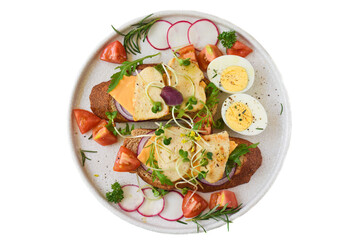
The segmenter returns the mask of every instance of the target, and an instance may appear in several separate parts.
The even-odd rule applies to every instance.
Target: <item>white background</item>
[[[352,137],[353,132],[352,95],[353,37],[352,33],[353,13],[348,1],[236,1],[145,1],[140,4],[136,1],[0,1],[0,82],[1,123],[0,128],[1,153],[0,182],[1,186],[0,211],[0,239],[119,239],[130,237],[149,239],[163,238],[176,239],[183,237],[201,239],[229,238],[238,239],[353,239],[352,227],[353,203],[352,191],[353,179]],[[110,25],[120,25],[133,18],[162,10],[195,10],[213,14],[233,22],[256,38],[271,55],[282,74],[290,99],[292,109],[293,125],[291,144],[281,172],[270,190],[258,204],[232,224],[229,234],[224,226],[204,234],[183,236],[160,234],[138,228],[118,218],[99,203],[84,183],[75,166],[69,144],[68,111],[73,88],[83,65],[93,51],[112,31]]]

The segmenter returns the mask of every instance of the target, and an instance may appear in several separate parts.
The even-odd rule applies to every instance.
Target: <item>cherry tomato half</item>
[[[80,109],[74,109],[73,112],[80,131],[83,134],[87,132],[97,125],[101,120],[101,119],[92,113],[88,111]]]
[[[93,139],[98,143],[103,146],[110,145],[117,142],[117,136],[116,136],[105,127],[108,124],[106,120],[101,120],[99,124],[95,127],[93,129]]]
[[[118,63],[120,64],[127,60],[127,55],[124,46],[118,41],[116,41],[111,43],[106,46],[101,54],[100,58],[101,60],[113,63]]]
[[[141,164],[141,163],[137,158],[136,154],[134,153],[129,149],[123,146],[121,146],[117,155],[117,157],[114,164],[113,170],[119,172],[130,172],[136,170]]]
[[[199,195],[198,194],[191,191],[188,191],[186,195],[184,197],[182,205],[182,210],[185,218],[192,218],[197,216],[198,215],[204,210],[207,208],[208,204],[206,200],[204,199]]]
[[[238,41],[236,41],[234,45],[226,51],[228,55],[237,55],[243,57],[245,57],[253,51],[251,48],[242,43]]]
[[[212,193],[210,197],[209,208],[212,209],[218,205],[220,206],[216,209],[222,209],[227,203],[227,208],[236,208],[238,205],[238,203],[234,192],[227,190],[222,190],[222,191],[214,193]]]
[[[200,65],[201,70],[206,71],[208,66],[211,61],[218,57],[223,55],[223,54],[216,45],[206,45],[202,51],[199,54],[197,60],[198,58],[199,67]]]

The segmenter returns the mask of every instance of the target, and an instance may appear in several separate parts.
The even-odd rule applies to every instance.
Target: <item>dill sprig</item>
[[[142,38],[143,41],[145,41],[148,32],[151,27],[159,18],[153,19],[148,21],[146,20],[154,14],[150,14],[137,23],[130,26],[133,27],[129,32],[125,34],[119,31],[115,28],[112,25],[112,27],[117,34],[124,36],[124,42],[123,44],[126,51],[135,55],[138,53],[141,53],[139,44],[139,40]]]
[[[219,204],[212,209],[208,212],[204,214],[202,214],[202,213],[195,217],[191,219],[185,220],[194,222],[197,226],[197,232],[199,232],[200,228],[206,233],[206,231],[204,227],[199,223],[199,221],[213,219],[217,221],[224,221],[227,225],[227,229],[229,232],[229,223],[232,223],[231,219],[230,221],[228,216],[236,213],[242,208],[242,204],[235,208],[227,209],[227,203],[222,209],[218,210],[219,206]]]

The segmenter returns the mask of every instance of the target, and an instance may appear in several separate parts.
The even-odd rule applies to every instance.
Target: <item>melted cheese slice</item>
[[[188,152],[189,159],[195,152],[191,150],[195,149],[194,143],[191,141],[183,142],[184,137],[181,136],[181,134],[187,134],[188,131],[177,127],[171,127],[165,130],[165,134],[166,138],[172,138],[171,142],[167,146],[163,144],[163,139],[159,137],[156,141],[157,145],[155,153],[155,158],[158,163],[159,168],[162,169],[164,175],[165,175],[173,182],[178,180],[185,176],[190,170],[190,162],[183,162],[179,154],[179,150],[182,149]],[[138,158],[141,162],[141,163],[145,164],[149,156],[150,152],[150,147],[147,148],[145,147],[138,156]],[[153,136],[145,145],[148,146],[155,141],[156,137],[157,136]]]
[[[147,67],[141,71],[137,77],[134,90],[133,104],[134,112],[133,117],[135,121],[143,120],[156,119],[163,117],[169,113],[169,108],[164,102],[160,95],[162,89],[155,87],[151,86],[147,89],[150,96],[154,102],[162,102],[162,111],[155,113],[151,110],[153,106],[145,91],[149,83],[154,82],[154,83],[150,85],[155,85],[161,87],[164,85],[164,81],[163,77],[160,72],[159,72],[153,67]]]
[[[205,85],[201,80],[204,78],[203,72],[199,68],[197,65],[191,62],[189,66],[180,66],[179,62],[174,58],[172,58],[168,65],[176,71],[178,80],[177,82],[173,73],[169,73],[171,80],[171,84],[173,87],[176,83],[178,84],[174,87],[182,93],[184,99],[181,105],[182,109],[188,101],[188,99],[194,95],[194,87],[195,89],[195,96],[198,101],[197,105],[194,105],[192,110],[188,110],[186,111],[194,112],[198,111],[202,109],[203,104],[199,101],[206,102]]]
[[[133,105],[134,89],[135,91],[136,76],[124,76],[119,82],[119,83],[109,94],[132,115],[133,115],[134,111]]]
[[[203,139],[209,144],[205,144],[203,141],[199,141],[199,144],[208,152],[212,152],[212,160],[208,160],[208,164],[205,166],[203,166],[199,169],[202,171],[208,172],[206,175],[205,180],[210,183],[214,183],[222,179],[224,174],[226,163],[228,159],[230,152],[230,142],[228,132],[224,131],[220,133],[207,135],[203,136]],[[232,149],[234,146],[232,142]],[[198,145],[198,151],[200,148]]]

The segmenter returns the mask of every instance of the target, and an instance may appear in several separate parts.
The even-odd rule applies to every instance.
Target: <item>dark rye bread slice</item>
[[[109,86],[112,81],[106,81],[108,82],[103,82],[93,87],[90,96],[89,95],[91,109],[94,114],[100,118],[108,120],[108,119],[105,113],[110,112],[117,111],[114,98],[107,92]],[[118,112],[117,116],[115,119],[116,122],[130,122],[126,119]],[[154,66],[158,64],[142,64],[137,67],[137,70],[142,70],[147,67]],[[157,119],[162,121],[172,119],[171,114],[169,114],[159,119]],[[211,110],[214,116],[217,110],[217,105]],[[211,82],[206,78],[202,80],[208,85]],[[188,114],[192,117],[195,113]]]
[[[259,147],[251,149],[250,148],[250,152],[246,154],[241,157],[242,165],[236,169],[236,171],[232,178],[224,184],[217,186],[212,186],[202,183],[201,182],[198,188],[198,191],[203,192],[211,192],[234,187],[249,182],[252,176],[261,165],[262,163],[262,156]],[[175,189],[174,185],[162,185],[158,179],[152,180],[151,174],[145,170],[141,165],[137,170],[137,174],[147,183],[151,185],[162,189],[169,190]],[[136,153],[141,138],[136,138],[132,139],[125,139],[123,145],[131,150]],[[230,137],[230,141],[234,141],[238,144],[242,144],[251,145],[252,143],[244,139],[238,138]],[[145,134],[151,131],[147,129],[134,129],[131,134],[135,136]],[[178,187],[181,188],[188,187],[189,189],[193,189],[192,185],[182,183],[184,184],[178,184]]]

